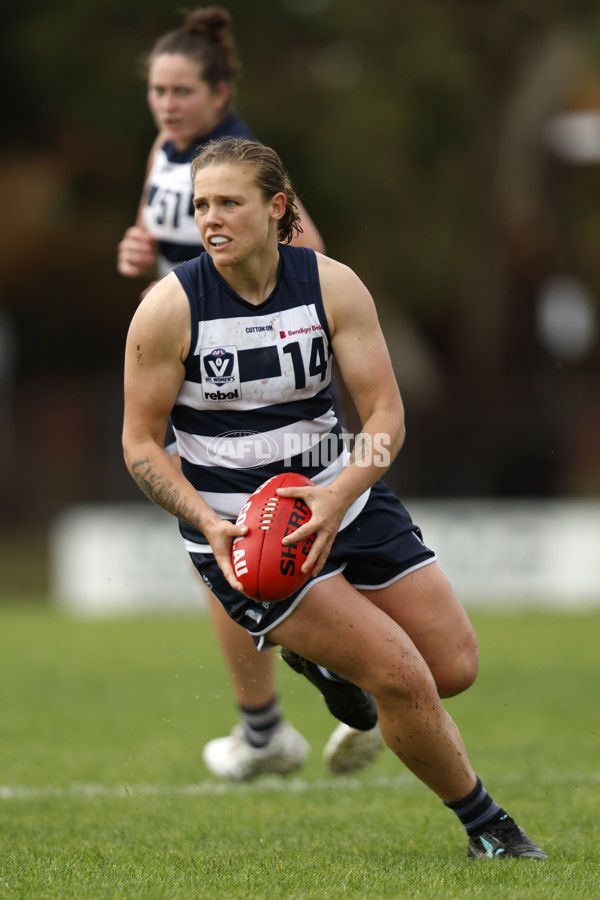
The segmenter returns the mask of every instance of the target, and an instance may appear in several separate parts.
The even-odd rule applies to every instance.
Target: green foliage
[[[0,896],[54,900],[155,900],[159,898],[283,900],[420,897],[591,898],[598,895],[598,743],[596,688],[598,613],[479,615],[474,617],[483,653],[479,683],[447,705],[466,738],[474,764],[491,792],[550,854],[550,861],[468,862],[463,831],[451,813],[386,751],[368,770],[344,780],[326,776],[319,755],[333,724],[314,688],[281,664],[278,668],[281,701],[289,718],[310,740],[313,752],[301,774],[287,778],[266,777],[244,785],[223,785],[206,773],[199,754],[205,741],[228,731],[235,720],[232,696],[209,622],[201,618],[159,617],[93,622],[65,618],[45,608],[3,607],[0,612],[0,696],[4,720],[0,745]]]

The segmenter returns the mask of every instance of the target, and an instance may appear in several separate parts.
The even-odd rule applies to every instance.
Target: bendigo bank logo
[[[236,347],[221,347],[219,348],[201,350],[201,364],[203,387],[203,396],[205,400],[217,401],[238,399],[241,395],[237,367]]]

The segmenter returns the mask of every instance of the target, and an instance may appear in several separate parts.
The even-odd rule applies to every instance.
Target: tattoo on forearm
[[[155,503],[182,521],[199,530],[199,523],[197,515],[193,514],[185,500],[181,498],[181,494],[178,488],[174,486],[172,482],[159,475],[153,468],[149,458],[135,460],[131,466],[131,475],[144,493]]]
[[[352,450],[348,464],[351,465],[356,462],[370,458],[372,449],[371,444],[372,444],[371,435],[362,432],[356,435],[354,446]]]

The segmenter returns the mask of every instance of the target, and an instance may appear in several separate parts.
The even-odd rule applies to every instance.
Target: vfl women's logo
[[[211,383],[219,386],[235,381],[234,370],[235,357],[233,353],[224,348],[215,348],[207,353],[203,358],[205,380]]]
[[[205,401],[218,402],[236,400],[241,397],[241,386],[240,382],[237,352],[237,347],[233,346],[215,348],[205,348],[200,350],[201,366],[203,389],[203,397]]]

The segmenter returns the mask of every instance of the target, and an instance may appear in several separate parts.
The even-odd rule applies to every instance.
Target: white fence
[[[416,501],[406,503],[415,521],[422,527],[425,542],[436,550],[440,561],[465,606],[505,606],[513,604],[544,607],[589,606],[600,604],[600,503],[570,501],[538,502]],[[57,521],[51,535],[52,594],[55,602],[63,608],[81,613],[108,614],[163,610],[205,611],[205,588],[191,567],[174,519],[149,503],[109,506],[83,506],[66,509]]]
[[[76,506],[66,509],[54,525],[50,539],[51,591],[54,602],[66,609],[76,612],[101,615],[162,610],[204,611],[206,599],[204,585],[193,569],[179,533],[177,521],[150,503],[129,505]]]

